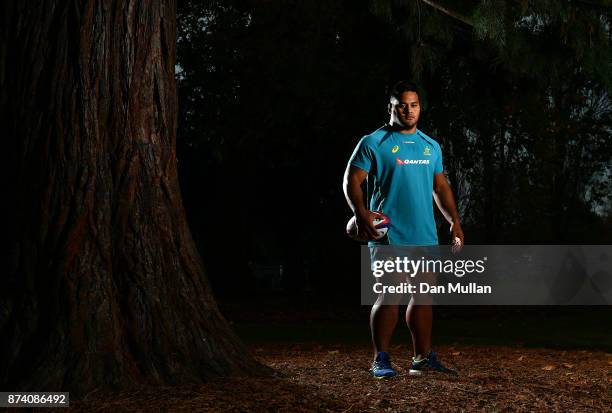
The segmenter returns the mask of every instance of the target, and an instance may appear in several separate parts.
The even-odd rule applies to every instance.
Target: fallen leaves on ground
[[[440,360],[461,373],[455,378],[435,373],[417,377],[407,375],[411,355],[406,346],[394,346],[391,350],[392,359],[399,375],[393,379],[375,380],[367,373],[372,360],[371,349],[366,346],[293,343],[289,344],[258,344],[250,349],[257,359],[276,370],[278,377],[256,378],[241,377],[216,379],[200,385],[142,389],[138,391],[124,392],[93,400],[73,403],[70,410],[88,412],[147,412],[151,411],[208,412],[382,412],[477,411],[559,411],[588,412],[609,411],[612,404],[612,370],[607,362],[611,355],[601,352],[565,351],[487,346],[458,346],[437,348]]]

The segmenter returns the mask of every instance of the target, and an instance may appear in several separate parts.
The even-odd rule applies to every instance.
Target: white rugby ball
[[[375,239],[376,240],[380,239],[386,235],[387,233],[390,220],[387,216],[379,212],[374,211],[377,215],[373,220],[374,227],[377,229],[378,235]],[[359,237],[357,230],[356,218],[354,215],[348,222],[346,228],[346,234],[351,238],[357,241],[363,242],[369,240],[363,237]]]

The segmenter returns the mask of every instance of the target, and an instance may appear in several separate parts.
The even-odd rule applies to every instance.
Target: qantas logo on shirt
[[[427,165],[430,163],[430,159],[424,160],[407,159],[403,160],[399,158],[396,158],[397,165],[407,165],[411,164],[420,165]]]

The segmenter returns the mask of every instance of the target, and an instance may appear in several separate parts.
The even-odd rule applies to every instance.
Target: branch
[[[422,0],[423,2],[439,11],[472,27],[474,26],[473,22],[467,17],[463,15],[448,9],[430,0]]]
[[[459,13],[449,9],[431,0],[421,0],[426,4],[443,13],[455,19],[460,21],[469,26],[474,27],[474,24],[469,17],[463,15]],[[612,4],[612,0],[574,0],[574,2],[579,4],[603,11],[609,12],[611,8]]]

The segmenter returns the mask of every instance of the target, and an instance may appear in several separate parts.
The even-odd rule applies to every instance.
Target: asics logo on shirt
[[[427,165],[431,162],[430,161],[429,159],[425,160],[415,159],[407,159],[403,160],[399,158],[396,158],[397,165],[407,165],[411,164],[422,165]]]

